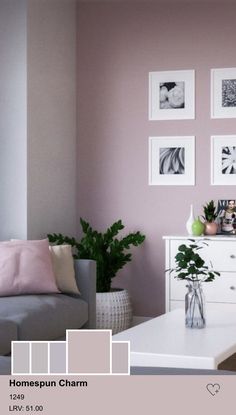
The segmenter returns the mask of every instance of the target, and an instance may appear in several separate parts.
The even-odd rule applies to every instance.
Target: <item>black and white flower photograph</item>
[[[185,172],[185,148],[183,147],[178,147],[176,148],[160,148],[159,155],[159,170],[160,174],[184,174]]]
[[[222,174],[236,174],[236,146],[231,146],[233,147],[226,146],[228,147],[222,147]]]
[[[230,185],[228,186],[236,185],[236,135],[217,135],[211,137],[211,184],[216,185]]]
[[[222,106],[225,107],[236,107],[236,79],[225,79],[227,80],[222,80]]]
[[[236,200],[234,199],[229,199],[225,200],[218,200],[217,211],[217,216],[216,221],[218,224],[218,233],[222,233],[235,234],[236,226]]]
[[[173,71],[169,71],[165,71],[149,72],[149,120],[172,120],[195,119],[195,70],[177,70]]]
[[[160,89],[159,96],[160,100],[159,105],[160,105],[160,109],[172,109],[185,108],[185,83],[183,82],[167,82],[163,83],[160,83]]]
[[[195,185],[195,136],[159,136],[157,137],[149,137],[149,185]]]

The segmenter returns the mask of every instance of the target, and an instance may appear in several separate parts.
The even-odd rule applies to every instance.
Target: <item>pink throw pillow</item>
[[[38,241],[37,243],[29,241],[14,241],[0,242],[0,296],[7,296],[25,294],[59,293],[59,291],[55,281],[49,249],[49,244],[47,239]]]

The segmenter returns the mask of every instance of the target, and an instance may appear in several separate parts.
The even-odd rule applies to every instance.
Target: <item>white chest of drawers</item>
[[[212,282],[202,284],[207,306],[214,303],[214,306],[218,304],[223,305],[225,308],[236,312],[236,236],[191,237],[189,236],[164,236],[165,244],[165,270],[176,267],[175,256],[180,245],[190,243],[189,238],[194,239],[197,241],[204,239],[208,245],[198,252],[205,260],[208,265],[213,264],[213,269],[221,273],[220,277],[218,277]],[[178,308],[183,308],[185,295],[187,291],[186,285],[186,281],[179,281],[174,276],[175,274],[168,271],[165,276],[166,278],[166,312]]]

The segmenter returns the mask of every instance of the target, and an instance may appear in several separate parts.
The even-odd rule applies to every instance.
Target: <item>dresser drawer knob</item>
[[[231,253],[230,258],[235,259],[236,257],[236,255],[232,254]]]
[[[236,288],[235,286],[230,286],[231,291],[232,290],[235,290]]]

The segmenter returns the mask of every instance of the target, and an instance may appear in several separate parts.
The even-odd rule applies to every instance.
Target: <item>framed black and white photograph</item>
[[[221,234],[230,234],[235,235],[236,231],[236,199],[220,199],[222,200],[218,200],[217,209],[217,216],[216,221],[218,224],[218,233]]]
[[[236,135],[230,135],[218,136],[211,136],[211,185],[236,185]]]
[[[211,118],[236,118],[236,68],[223,68],[221,69],[212,69],[211,72]]]
[[[174,136],[162,137],[158,137],[149,137],[149,185],[195,185],[195,136]]]
[[[194,70],[182,70],[180,71],[167,71],[149,72],[149,120],[164,120],[187,119],[195,119],[195,74]]]

